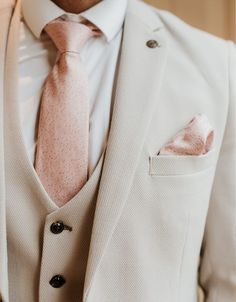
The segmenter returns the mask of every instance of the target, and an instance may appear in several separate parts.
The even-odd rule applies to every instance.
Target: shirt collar
[[[102,31],[106,38],[108,42],[111,41],[120,30],[124,21],[127,5],[127,0],[104,0],[100,2],[94,6],[83,12],[79,14],[74,14],[68,13],[63,10],[50,0],[39,0],[35,1],[31,0],[22,0],[22,11],[24,19],[27,24],[35,36],[39,38],[42,31],[45,26],[51,21],[59,17],[64,16],[71,20],[80,22],[84,18],[88,20],[94,24]]]

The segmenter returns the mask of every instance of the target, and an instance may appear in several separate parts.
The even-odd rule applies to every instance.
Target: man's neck
[[[102,0],[52,0],[53,2],[67,12],[77,14],[82,12],[88,9],[96,4]]]

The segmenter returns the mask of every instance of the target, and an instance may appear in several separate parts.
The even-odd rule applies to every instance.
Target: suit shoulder
[[[209,46],[220,48],[225,51],[228,45],[227,40],[216,36],[203,30],[193,26],[171,12],[169,11],[157,8],[147,3],[141,2],[145,8],[153,11],[163,24],[167,32],[172,39],[181,41],[187,43],[191,43],[194,41],[201,43],[202,48]]]
[[[193,73],[196,72],[200,74],[204,77],[211,87],[217,87],[218,91],[226,91],[229,84],[229,77],[234,83],[230,86],[235,86],[235,81],[233,73],[235,73],[236,55],[236,44],[232,41],[221,38],[193,26],[184,21],[172,13],[168,11],[156,8],[143,2],[140,2],[143,7],[143,11],[151,11],[158,20],[158,22],[163,28],[162,34],[168,41],[169,53],[168,55],[169,59],[167,65],[171,70],[174,67],[180,70],[186,69],[186,74],[192,70]]]

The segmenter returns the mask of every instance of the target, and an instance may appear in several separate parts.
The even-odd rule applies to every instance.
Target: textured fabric
[[[29,164],[22,144],[23,140],[18,140],[19,133],[17,128],[21,124],[15,110],[14,102],[7,102],[6,107],[5,129],[12,131],[16,135],[10,136],[6,133],[5,149],[10,159],[6,165],[6,180],[7,184],[6,196],[8,205],[7,210],[8,261],[9,275],[9,301],[26,302],[78,302],[82,301],[83,292],[93,219],[102,168],[104,152],[90,178],[81,191],[65,206],[58,208],[45,193],[42,186],[35,177],[34,171]],[[49,283],[54,274],[62,273],[67,283],[59,290],[51,287]],[[59,234],[53,234],[50,230],[52,223],[57,221],[63,221],[65,225],[70,226],[72,230],[65,230]],[[17,121],[14,125],[10,124],[12,119]]]
[[[211,148],[213,143],[214,137],[214,131],[207,117],[203,114],[198,114],[190,121],[186,127],[178,132],[164,147],[162,147],[158,154],[163,155],[174,155],[172,154],[181,155],[199,155],[207,153]]]
[[[57,205],[62,206],[78,193],[87,181],[88,173],[88,152],[89,118],[88,81],[86,71],[80,57],[80,51],[89,38],[98,34],[97,29],[92,29],[83,24],[72,22],[56,20],[48,24],[45,29],[55,44],[59,52],[58,59],[46,82],[43,93],[40,109],[38,132],[38,140],[35,163],[35,168],[48,194]]]
[[[97,199],[85,279],[83,302],[112,301],[147,302],[166,301],[197,302],[197,284],[201,284],[207,293],[206,302],[235,302],[236,292],[235,214],[236,202],[235,180],[236,154],[235,128],[236,72],[236,50],[233,42],[227,42],[189,26],[170,13],[152,8],[141,1],[130,1],[126,17],[114,106],[109,137],[102,172]],[[215,131],[214,151],[200,156],[159,156],[159,163],[163,164],[169,160],[176,164],[159,176],[159,166],[155,166],[154,175],[149,173],[151,155],[157,157],[157,151],[198,112],[205,113]],[[7,49],[8,55],[5,68],[5,102],[17,103],[17,95],[14,83],[17,83],[17,39],[19,31],[19,20],[11,25]],[[17,177],[21,179],[13,189],[17,189],[32,176],[26,173],[26,177],[12,174],[12,183]],[[158,40],[160,47],[151,49],[146,46],[146,42],[151,39]],[[5,302],[9,302],[6,297],[7,287],[1,283],[0,291]],[[14,132],[6,130],[5,137],[15,137]],[[6,266],[6,259],[0,258],[0,267]],[[12,161],[5,151],[5,160],[8,165]],[[182,161],[180,176],[177,172],[179,168],[178,161]],[[16,20],[19,13],[16,9],[12,19]],[[18,167],[22,169],[22,159],[18,158]],[[29,266],[28,257],[21,261]],[[0,225],[4,215],[0,212]],[[33,222],[26,229],[35,227]],[[27,194],[28,203],[32,196]],[[30,241],[36,242],[33,236]],[[64,250],[71,249],[68,245]],[[24,280],[25,285],[30,280]],[[27,215],[23,212],[18,215]]]
[[[114,101],[116,78],[116,70],[118,66],[119,53],[123,29],[122,25],[125,17],[126,3],[123,1],[109,1],[109,14],[106,13],[108,4],[105,0],[78,15],[66,13],[60,9],[61,17],[67,21],[82,22],[85,18],[100,28],[103,34],[101,37],[94,39],[89,39],[82,49],[80,55],[88,73],[89,83],[89,165],[89,177],[91,176],[97,164],[102,153],[106,147],[111,117],[111,113]],[[23,11],[24,15],[20,23],[18,69],[18,97],[17,101],[19,105],[21,120],[21,124],[25,145],[30,161],[34,163],[37,138],[35,131],[37,128],[39,106],[43,85],[56,59],[57,51],[52,41],[44,30],[39,39],[34,34],[35,23],[39,22],[40,28],[45,26],[45,14],[49,13],[47,20],[51,21],[57,17],[58,7],[50,0],[37,1],[27,0],[22,3],[23,8],[27,6]]]

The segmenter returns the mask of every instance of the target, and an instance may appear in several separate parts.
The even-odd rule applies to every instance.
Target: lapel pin
[[[155,40],[148,40],[146,44],[148,46],[146,47],[153,48],[160,47],[160,44]]]

